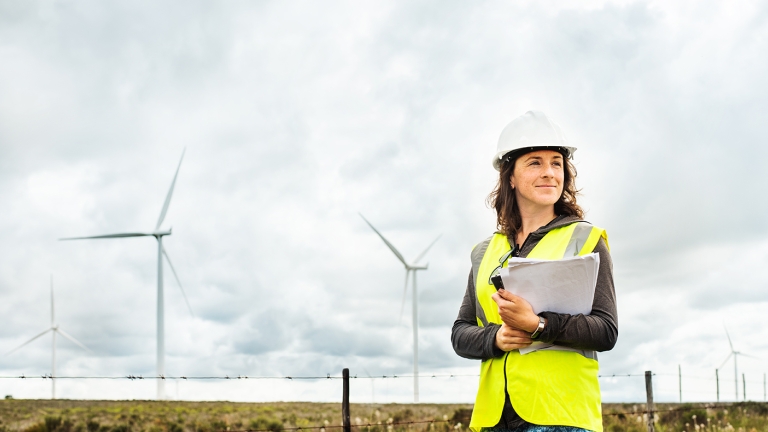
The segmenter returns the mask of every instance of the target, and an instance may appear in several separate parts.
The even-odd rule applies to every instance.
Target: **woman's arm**
[[[612,260],[607,246],[601,238],[594,250],[600,257],[600,262],[594,300],[592,310],[589,315],[578,315],[562,314],[551,312],[543,312],[539,314],[547,320],[547,325],[537,340],[580,349],[603,351],[611,350],[615,346],[618,335],[618,322],[615,291],[612,270]]]
[[[485,360],[489,358],[502,356],[504,352],[496,347],[495,340],[497,332],[501,326],[490,322],[486,327],[477,326],[476,309],[474,278],[470,270],[466,291],[456,320],[453,325],[451,338],[454,351],[463,358]]]

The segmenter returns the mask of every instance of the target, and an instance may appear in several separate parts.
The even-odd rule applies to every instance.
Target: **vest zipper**
[[[552,223],[560,218],[560,216],[556,216],[554,219],[544,226],[540,227],[540,228],[529,233],[520,247],[515,243],[514,247],[512,248],[513,252],[513,256],[518,257],[520,256],[520,251],[523,249],[530,239],[532,235],[543,228],[550,226]]]

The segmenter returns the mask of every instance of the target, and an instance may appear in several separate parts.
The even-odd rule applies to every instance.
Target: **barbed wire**
[[[327,374],[324,376],[295,376],[291,375],[277,376],[265,376],[231,375],[217,376],[213,375],[207,376],[191,376],[181,375],[177,376],[159,375],[118,375],[70,376],[52,376],[48,374],[39,375],[35,374],[24,374],[20,375],[12,375],[0,376],[0,379],[59,379],[66,380],[73,379],[126,380],[342,380],[342,376]],[[350,376],[350,379],[398,379],[413,378],[414,374],[403,374],[401,375],[387,375],[365,376],[358,375]],[[471,377],[478,378],[480,374],[420,374],[419,378],[454,378]],[[612,378],[643,377],[644,374],[623,373],[619,374],[598,375],[598,378]]]
[[[602,375],[598,375],[598,378],[604,378],[623,377],[645,377],[644,373],[638,374],[632,374],[628,373],[626,374],[614,374]]]
[[[250,376],[245,375],[203,376],[170,376],[160,375],[156,376],[150,375],[146,376],[142,375],[100,376],[51,376],[50,374],[36,375],[24,375],[4,376],[0,376],[0,379],[93,379],[116,380],[340,380],[344,377],[327,374],[326,376]],[[421,378],[446,378],[469,377],[479,377],[479,374],[424,374],[418,376]],[[413,375],[383,375],[379,376],[350,376],[350,379],[390,379],[413,378]]]

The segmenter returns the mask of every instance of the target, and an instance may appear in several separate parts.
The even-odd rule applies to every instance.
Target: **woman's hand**
[[[532,342],[530,334],[522,330],[512,328],[505,324],[502,324],[501,328],[496,332],[495,341],[497,347],[505,352],[529,346]]]
[[[539,324],[539,318],[533,311],[532,307],[526,300],[503,289],[499,289],[496,293],[492,295],[492,299],[497,303],[500,316],[502,320],[507,326],[527,332],[529,335],[537,329]]]

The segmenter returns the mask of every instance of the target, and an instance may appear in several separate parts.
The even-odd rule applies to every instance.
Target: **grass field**
[[[0,432],[18,431],[31,432],[202,432],[259,430],[276,432],[298,428],[318,427],[309,432],[341,432],[341,404],[323,403],[268,403],[116,401],[48,400],[10,400],[0,400]],[[453,432],[466,431],[472,405],[460,404],[353,404],[350,409],[353,428],[356,432],[387,432],[416,431]],[[768,404],[751,402],[716,406],[701,404],[658,404],[656,428],[658,432],[679,431],[768,431]],[[619,431],[646,431],[643,404],[606,404],[603,409],[605,430],[610,432]]]
[[[299,402],[267,403],[120,401],[42,400],[0,400],[0,432],[13,431],[42,432],[126,432],[130,431],[169,432],[196,431],[203,432],[246,430],[268,430],[276,432],[291,428],[325,426],[328,432],[341,432],[341,405],[330,403],[311,403]],[[350,409],[352,425],[375,424],[380,425],[364,429],[372,431],[403,430],[407,427],[396,423],[432,420],[439,421],[430,429],[443,431],[454,428],[457,423],[467,425],[472,405],[446,404],[352,404]],[[428,423],[409,424],[408,430],[421,430],[430,428]]]

